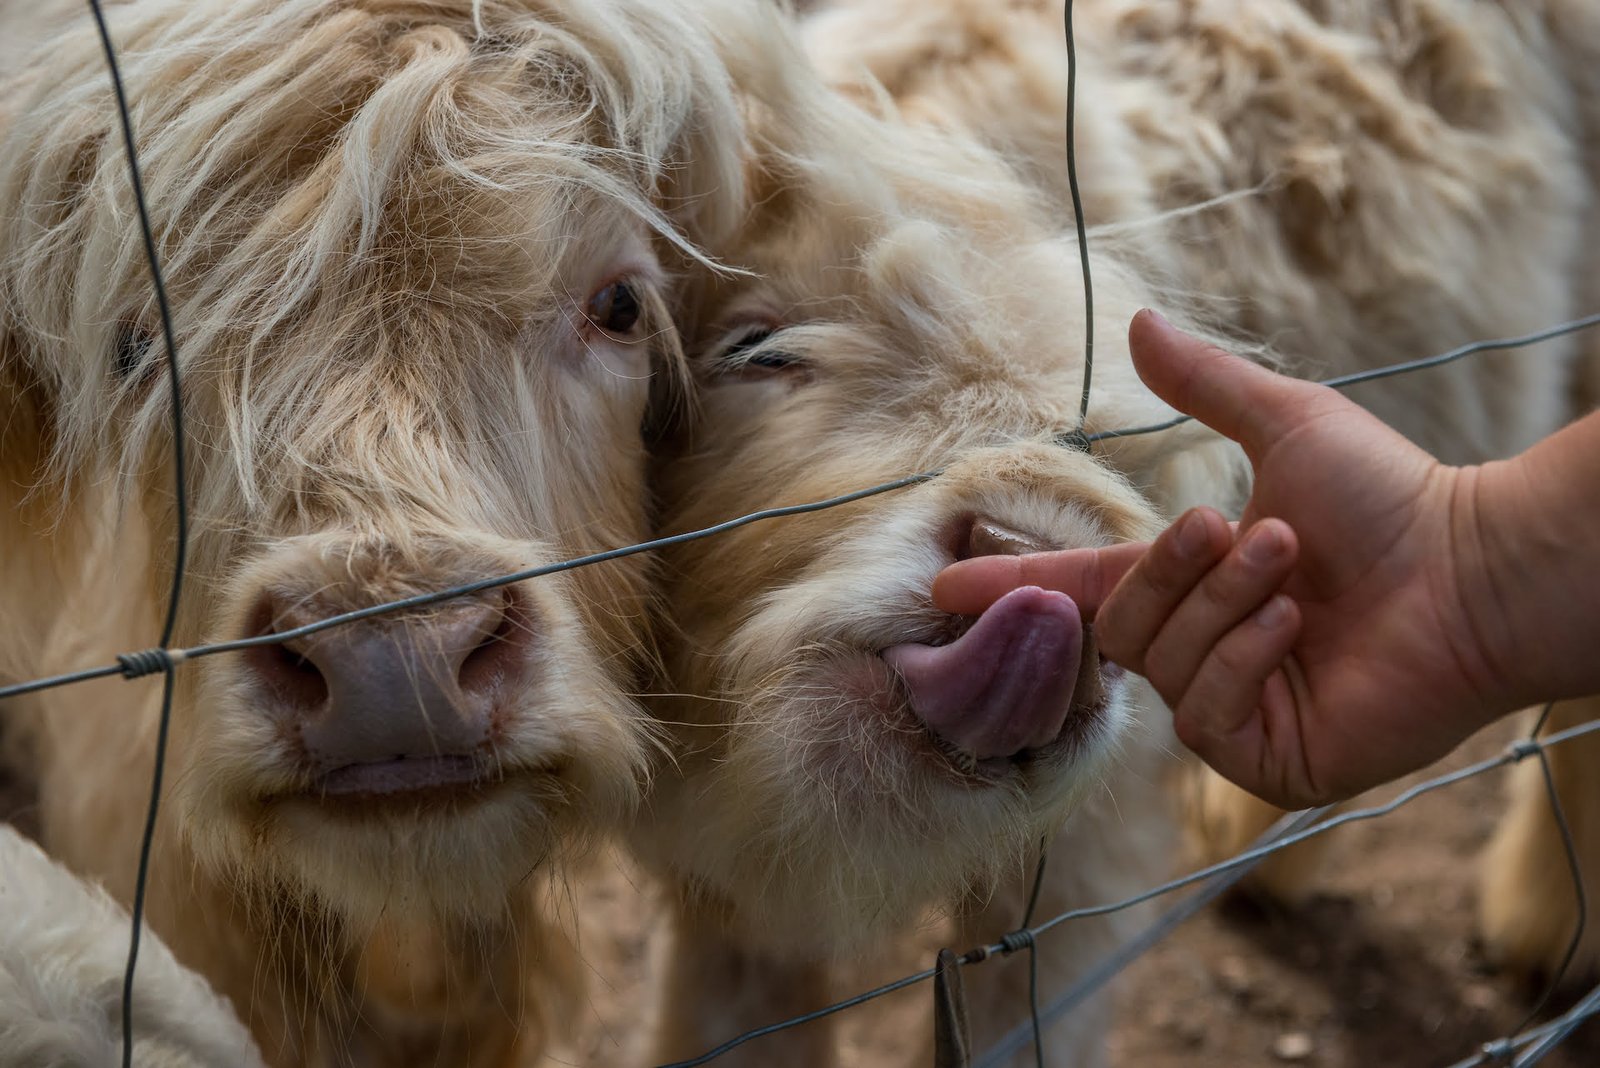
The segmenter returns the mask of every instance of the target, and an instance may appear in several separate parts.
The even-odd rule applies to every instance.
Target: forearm
[[[1477,546],[1458,562],[1463,601],[1472,630],[1494,674],[1500,704],[1518,706],[1558,698],[1600,693],[1600,411],[1584,417],[1516,457],[1477,468],[1471,500],[1467,502]]]

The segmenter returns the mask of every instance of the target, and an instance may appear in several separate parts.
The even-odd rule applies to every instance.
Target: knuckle
[[[1256,670],[1254,648],[1236,636],[1231,636],[1218,643],[1212,652],[1205,670],[1208,675],[1219,680],[1235,680],[1254,677]]]
[[[1176,707],[1178,702],[1185,697],[1190,688],[1192,672],[1188,670],[1180,656],[1166,644],[1157,639],[1145,652],[1144,675],[1171,707]]]

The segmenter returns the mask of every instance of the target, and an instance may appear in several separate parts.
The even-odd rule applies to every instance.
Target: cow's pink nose
[[[421,615],[353,622],[283,644],[252,649],[245,665],[268,715],[297,734],[308,758],[318,770],[331,771],[353,765],[473,755],[490,741],[498,697],[525,680],[532,633],[513,597],[491,595],[491,599],[445,603]],[[269,593],[258,608],[259,632],[288,631],[323,614],[300,609],[280,609]]]

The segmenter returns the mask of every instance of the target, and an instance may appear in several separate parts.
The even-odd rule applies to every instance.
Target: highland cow
[[[671,378],[680,360],[667,306],[671,268],[726,224],[740,184],[740,114],[715,48],[744,27],[744,7],[556,0],[134,1],[111,8],[177,340],[189,458],[190,553],[175,645],[274,633],[335,613],[641,540],[647,535],[643,425],[653,377]],[[151,926],[240,1009],[272,1064],[505,1064],[538,1051],[570,962],[536,898],[570,847],[628,813],[649,746],[649,725],[628,695],[647,635],[645,566],[634,558],[177,666],[168,781],[150,879]],[[102,50],[85,16],[54,37],[0,91],[0,504],[6,563],[0,598],[0,676],[18,680],[154,644],[175,554],[167,365]],[[39,694],[4,709],[35,750],[44,840],[53,854],[129,901],[155,746],[159,683],[111,681]]]
[[[1143,807],[1164,712],[1096,658],[1069,601],[1021,590],[973,621],[940,616],[926,600],[933,573],[954,558],[1128,538],[1184,503],[1228,498],[1239,470],[1226,448],[1175,456],[1200,440],[1183,432],[1102,442],[1087,455],[1048,442],[1076,425],[1082,316],[1073,243],[1053,235],[1068,222],[1062,130],[1066,81],[1057,5],[861,2],[818,14],[808,28],[812,56],[865,112],[805,141],[799,120],[774,120],[750,219],[729,259],[754,276],[711,279],[688,316],[701,407],[680,429],[662,481],[669,530],[938,468],[940,478],[890,496],[674,550],[665,582],[680,634],[668,654],[671,690],[691,695],[659,705],[676,732],[679,764],[661,775],[643,840],[685,891],[682,954],[671,1053],[718,1038],[734,1005],[771,1016],[819,1004],[831,990],[822,964],[909,929],[929,906],[955,911],[963,935],[993,938],[1019,918],[1026,853],[1100,786]],[[1130,374],[1121,328],[1140,303],[1176,306],[1225,342],[1320,376],[1413,358],[1473,339],[1529,331],[1600,305],[1585,259],[1596,204],[1584,154],[1582,42],[1600,41],[1593,16],[1571,4],[1517,16],[1487,6],[1461,12],[1424,1],[1367,6],[1087,3],[1079,17],[1078,153],[1095,262],[1099,348],[1088,430],[1156,422],[1164,415]],[[1535,358],[1483,362],[1366,390],[1360,398],[1426,445],[1458,463],[1506,454],[1545,434],[1568,414],[1575,361],[1589,341],[1566,339]],[[1160,818],[1122,829],[1082,812],[1053,847],[1056,904],[1126,884]],[[811,976],[764,1000],[734,976],[741,958]],[[1051,1043],[1062,1064],[1094,1059],[1096,1020],[1083,1014],[1077,1038]],[[976,1012],[982,1037],[1007,1028],[1020,1001],[1013,992]],[[1265,810],[1235,822],[1227,853],[1266,824]],[[809,1050],[764,1052],[812,1064],[831,1054],[825,1037]],[[719,933],[727,942],[723,971],[703,955]],[[1092,947],[1081,943],[1055,963],[1081,969]],[[1120,739],[1133,769],[1107,776]]]
[[[818,85],[796,57],[782,107],[767,88],[751,133],[750,215],[721,256],[748,274],[698,275],[683,306],[697,400],[668,438],[660,483],[667,530],[683,530],[762,507],[808,500],[938,468],[935,480],[831,511],[748,527],[673,549],[664,560],[663,596],[672,613],[664,654],[672,697],[657,698],[656,714],[673,732],[674,758],[660,767],[636,840],[679,890],[677,945],[670,957],[662,1056],[688,1055],[744,1028],[817,1006],[865,978],[886,948],[927,941],[929,912],[953,916],[960,948],[995,939],[1019,923],[1038,846],[1054,838],[1042,914],[1130,893],[1166,867],[1160,788],[1166,717],[1141,684],[1102,660],[1072,600],[1036,589],[1018,592],[975,621],[946,617],[928,601],[933,574],[962,556],[1140,538],[1191,499],[1231,503],[1242,457],[1201,429],[1130,439],[1082,451],[1056,439],[1078,428],[1084,323],[1076,241],[1062,236],[1049,204],[988,148],[858,107]],[[1136,379],[1120,334],[1137,307],[1165,300],[1161,285],[1108,242],[1095,249],[1099,337],[1088,431],[1159,422],[1173,414]],[[1085,924],[1040,959],[1051,989],[1080,972],[1138,921],[1129,914]],[[981,1041],[1007,1028],[1026,973],[992,968],[968,979]],[[746,1056],[754,1063],[828,1064],[838,1055],[826,1026],[813,1025]],[[1102,1021],[1089,1018],[1053,1045],[1075,1064],[1096,1058]]]

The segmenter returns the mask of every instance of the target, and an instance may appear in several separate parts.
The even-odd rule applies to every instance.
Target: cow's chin
[[[575,699],[522,716],[526,727],[483,756],[370,765],[315,776],[296,767],[291,754],[273,745],[260,727],[242,728],[248,717],[230,717],[235,730],[218,730],[193,750],[176,796],[189,844],[203,867],[250,896],[331,914],[358,928],[381,916],[436,920],[490,919],[502,915],[512,894],[535,885],[591,842],[620,825],[636,805],[645,753],[638,713],[627,699],[594,695],[588,703]],[[540,732],[538,723],[560,725]]]
[[[694,839],[672,843],[672,863],[725,908],[745,938],[782,955],[849,954],[898,934],[933,911],[949,911],[988,897],[1002,879],[1024,873],[1041,842],[1058,830],[1087,791],[1098,785],[1128,726],[1127,686],[1115,668],[1105,671],[1103,697],[1050,744],[1010,759],[973,762],[953,753],[917,719],[896,676],[876,652],[831,646],[796,663],[759,665],[745,659],[743,680],[729,680],[739,720],[728,728],[725,747],[691,769],[680,802],[694,804]]]
[[[266,867],[284,883],[354,923],[384,915],[418,917],[492,917],[504,910],[511,890],[551,864],[558,846],[571,844],[566,828],[573,800],[557,775],[526,772],[452,795],[440,792],[414,803],[331,802],[306,795],[278,798],[265,803],[253,829],[259,836],[255,849],[272,856]]]

